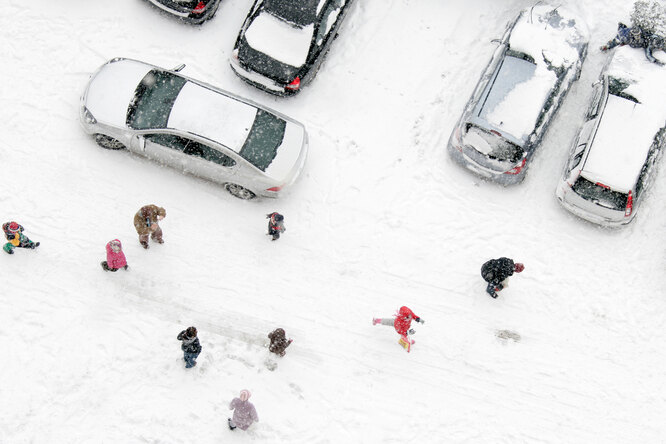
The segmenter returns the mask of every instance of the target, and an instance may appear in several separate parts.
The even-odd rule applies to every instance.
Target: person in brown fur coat
[[[134,216],[134,225],[139,236],[139,241],[145,250],[149,248],[148,241],[149,236],[154,241],[161,244],[164,243],[162,236],[162,230],[159,225],[158,222],[166,216],[166,212],[164,208],[150,204],[142,207]]]
[[[276,354],[280,356],[284,356],[286,352],[286,348],[292,343],[293,339],[286,339],[285,330],[281,328],[277,328],[272,332],[267,335],[270,340],[269,351]]]

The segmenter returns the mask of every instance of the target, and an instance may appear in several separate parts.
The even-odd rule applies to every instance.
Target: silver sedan
[[[255,196],[276,197],[297,179],[303,168],[308,150],[308,137],[303,125],[279,113],[206,84],[178,74],[184,65],[168,70],[131,59],[115,58],[104,64],[92,75],[81,99],[80,116],[84,131],[93,135],[99,145],[108,149],[126,149],[163,164],[221,184],[234,196],[249,200]]]

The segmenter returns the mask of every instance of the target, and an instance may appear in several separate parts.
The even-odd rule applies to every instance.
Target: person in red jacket
[[[397,313],[394,318],[373,318],[373,325],[381,324],[394,326],[395,330],[402,336],[405,337],[409,334],[413,334],[414,330],[410,329],[412,320],[423,324],[424,320],[419,317],[406,306],[402,306]]]

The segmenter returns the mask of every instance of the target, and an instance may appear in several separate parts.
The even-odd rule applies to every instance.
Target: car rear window
[[[290,0],[265,0],[264,5],[265,10],[277,17],[284,19],[284,20],[300,26],[305,26],[314,22],[316,18],[317,8],[319,0],[300,0],[296,1]]]
[[[485,130],[479,127],[472,125],[465,136],[464,143],[472,142],[472,146],[477,150],[489,158],[503,162],[517,163],[522,157],[524,152],[522,148],[517,145],[494,133]],[[476,144],[473,139],[477,140]]]
[[[610,187],[597,183],[594,183],[581,176],[576,181],[572,188],[579,196],[600,206],[614,210],[624,211],[627,204],[627,194],[611,190]]]
[[[126,122],[129,127],[136,129],[144,129],[165,128],[167,124],[174,102],[185,84],[187,80],[170,72],[154,69],[147,73],[136,88],[134,96],[128,108]]]
[[[262,110],[258,110],[252,127],[244,144],[239,153],[245,159],[262,171],[265,171],[277,154],[277,150],[283,140],[286,126],[286,121],[268,112]]]

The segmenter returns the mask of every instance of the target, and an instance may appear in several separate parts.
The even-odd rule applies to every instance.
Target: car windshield
[[[253,125],[245,142],[239,153],[245,159],[262,171],[265,171],[277,154],[277,150],[283,139],[287,122],[268,112],[262,110],[258,110]]]
[[[597,183],[594,183],[585,178],[580,176],[574,184],[573,189],[579,196],[600,206],[614,210],[624,211],[627,204],[627,194],[611,190],[610,187]]]
[[[314,23],[316,16],[319,0],[300,0],[296,1],[290,0],[264,0],[264,9],[273,15],[291,23],[301,26],[305,26]]]
[[[497,134],[482,129],[476,126],[471,126],[466,134],[465,139],[477,150],[489,158],[503,162],[517,163],[522,157],[524,152],[522,148],[517,145],[510,142]]]
[[[640,103],[635,97],[625,92],[625,91],[630,84],[626,81],[613,77],[609,77],[608,82],[609,93],[616,96],[629,100],[635,103]]]
[[[128,108],[126,122],[129,127],[136,129],[145,129],[164,128],[166,127],[173,104],[181,90],[187,82],[184,78],[165,71],[154,69],[147,73],[136,88],[134,97]]]

